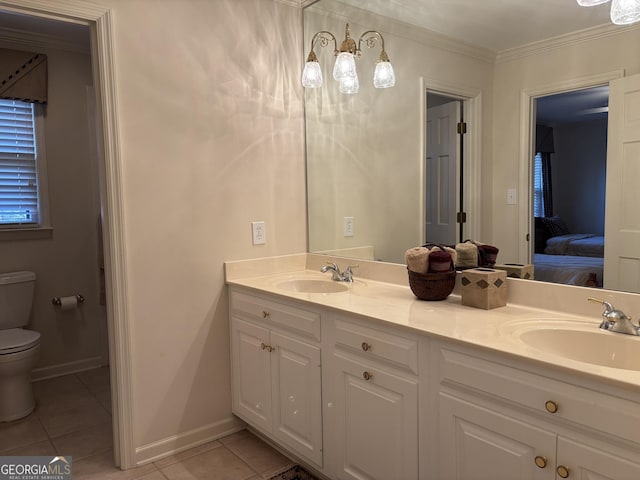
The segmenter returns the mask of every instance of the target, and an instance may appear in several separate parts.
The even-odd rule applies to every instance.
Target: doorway
[[[603,85],[537,97],[534,101],[535,117],[535,135],[532,177],[532,186],[533,258],[537,280],[583,286],[602,287],[604,268],[605,186],[607,169],[607,141],[609,85]]]
[[[117,125],[112,20],[112,14],[109,9],[91,4],[84,4],[71,0],[57,0],[53,2],[43,2],[39,0],[6,0],[0,11],[20,14],[33,19],[44,18],[89,26],[91,33],[91,60],[94,80],[96,85],[97,135],[96,142],[98,146],[100,202],[103,216],[103,232],[105,263],[105,284],[110,365],[110,381],[112,392],[113,432],[115,464],[123,469],[135,467],[135,451],[133,440],[131,404],[131,358],[130,335],[128,331],[127,282],[123,228],[124,222],[120,150]]]

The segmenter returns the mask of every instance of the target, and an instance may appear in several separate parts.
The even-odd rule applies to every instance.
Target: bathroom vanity
[[[509,305],[491,311],[462,306],[456,293],[443,302],[426,302],[415,299],[406,282],[406,270],[401,266],[362,262],[353,285],[336,282],[318,272],[328,257],[307,254],[225,264],[229,287],[233,405],[234,413],[303,463],[331,479],[554,479],[559,478],[640,479],[640,338],[598,330],[600,307],[544,310],[513,301],[532,295],[522,292],[526,284],[512,282]],[[570,303],[593,290],[575,289],[553,294]],[[534,289],[559,288],[543,284],[532,285]]]

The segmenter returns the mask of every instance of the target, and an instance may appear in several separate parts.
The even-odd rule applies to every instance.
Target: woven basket
[[[422,300],[437,301],[446,299],[454,289],[456,277],[456,272],[454,271],[439,273],[427,273],[425,274],[414,272],[408,269],[409,283],[411,289],[415,296]]]

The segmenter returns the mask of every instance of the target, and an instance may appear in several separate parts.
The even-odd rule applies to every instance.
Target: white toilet
[[[31,372],[37,362],[40,345],[40,333],[22,328],[27,325],[30,315],[36,276],[34,272],[22,271],[9,273],[0,273],[0,422],[12,421],[26,416],[33,411],[35,405],[31,382]]]

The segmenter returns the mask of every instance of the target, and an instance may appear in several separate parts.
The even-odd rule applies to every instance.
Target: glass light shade
[[[302,85],[306,88],[317,88],[321,87],[323,83],[323,79],[321,70],[320,65],[317,61],[310,61],[305,63],[302,75]]]
[[[357,75],[354,77],[347,77],[340,80],[339,89],[340,92],[346,94],[353,94],[358,93],[359,89],[359,83]]]
[[[608,2],[610,0],[577,0],[577,3],[582,6],[588,6],[586,7],[598,5]]]
[[[640,0],[613,0],[610,14],[612,23],[619,25],[625,25],[640,21]]]
[[[357,76],[356,69],[355,60],[354,55],[348,52],[342,52],[338,54],[335,62],[333,72],[333,76],[335,80],[340,80],[344,78],[352,78]]]
[[[392,66],[390,62],[386,61],[381,61],[376,64],[374,74],[374,78],[373,82],[375,88],[387,88],[395,86],[395,74]]]

